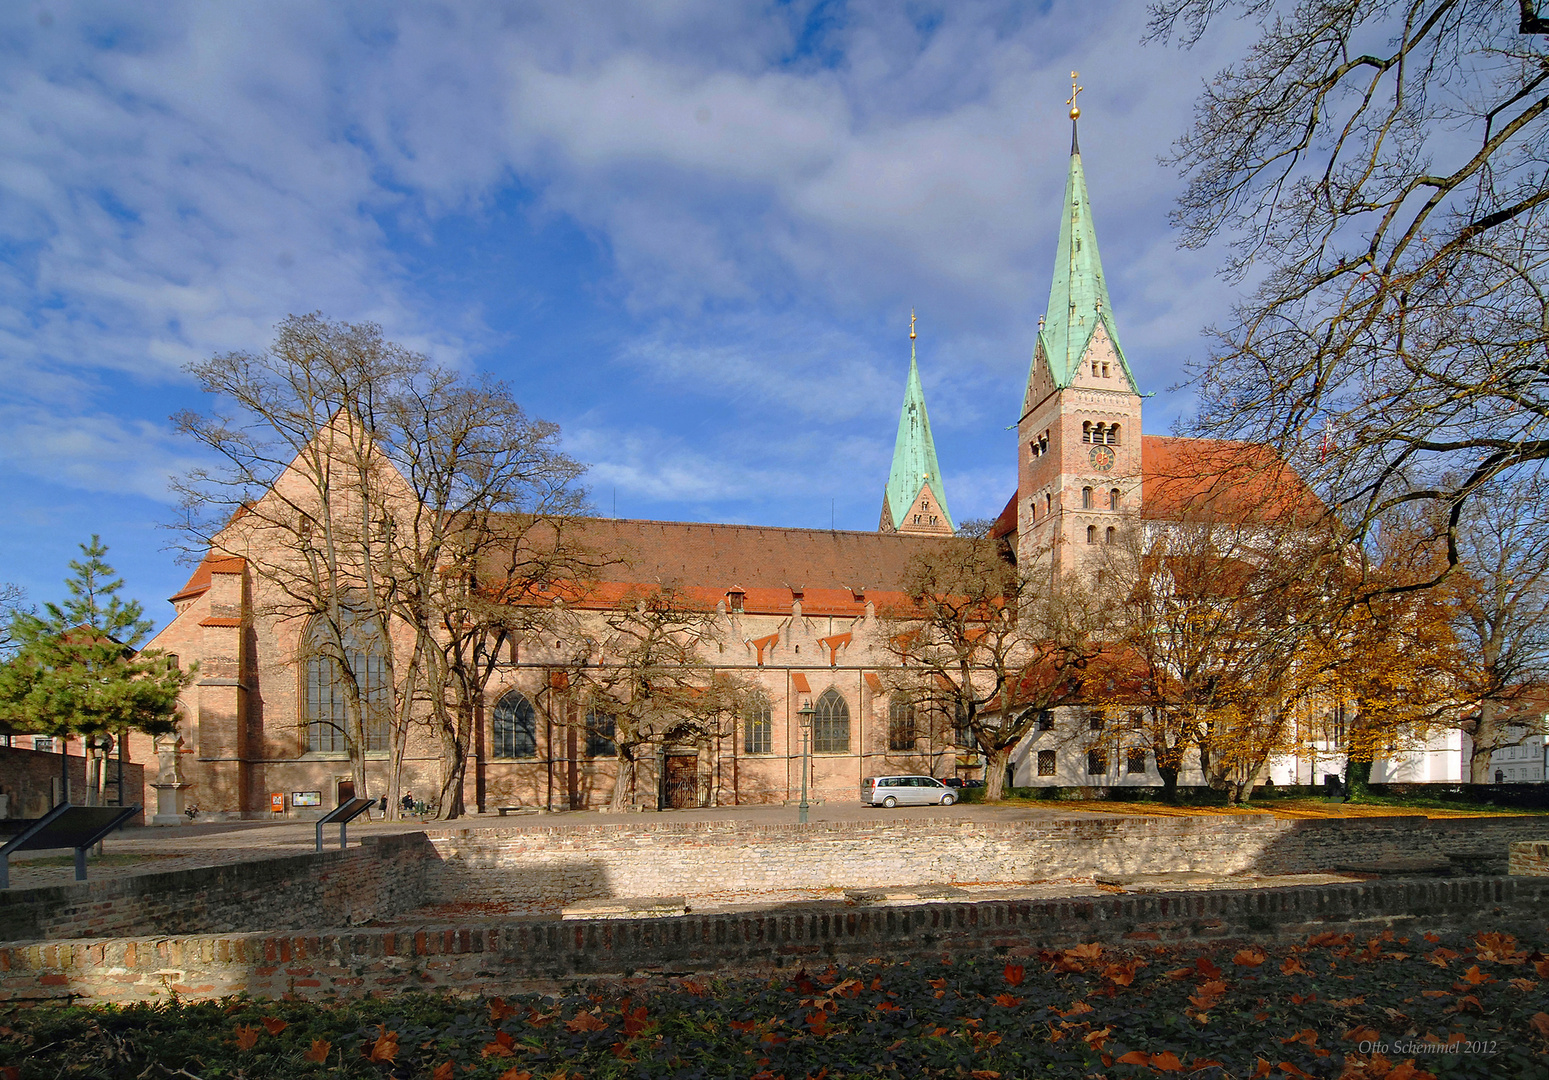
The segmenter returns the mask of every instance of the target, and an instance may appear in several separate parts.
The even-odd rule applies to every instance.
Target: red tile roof
[[[245,568],[245,560],[240,557],[224,557],[210,553],[198,566],[189,580],[178,593],[168,599],[174,603],[196,597],[211,588],[211,574],[242,574]]]
[[[1269,446],[1239,441],[1142,436],[1142,517],[1154,521],[1206,521],[1309,526],[1326,513],[1325,505],[1290,466]]]
[[[870,600],[879,610],[908,603],[901,586],[911,558],[953,539],[893,533],[816,530],[737,525],[603,519],[571,521],[573,541],[620,560],[604,567],[579,604],[586,607],[612,606],[632,593],[658,586],[675,590],[684,601],[708,611],[727,599],[728,592],[741,591],[743,612],[751,614],[789,614],[794,600],[800,600],[804,615],[861,616]]]

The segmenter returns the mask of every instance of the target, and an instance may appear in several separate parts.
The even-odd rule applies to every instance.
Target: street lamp
[[[802,772],[801,799],[799,805],[799,823],[804,824],[808,823],[808,813],[809,809],[807,788],[809,753],[809,738],[815,711],[810,699],[804,699],[798,711],[799,722],[802,733]]]

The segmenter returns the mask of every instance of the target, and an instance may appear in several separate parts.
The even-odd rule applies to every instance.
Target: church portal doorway
[[[671,809],[683,809],[699,807],[698,756],[689,754],[674,754],[666,756],[666,785],[667,807]]]

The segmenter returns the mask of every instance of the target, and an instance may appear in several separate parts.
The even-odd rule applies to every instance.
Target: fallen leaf
[[[1221,971],[1207,956],[1201,956],[1195,960],[1195,969],[1200,975],[1212,979],[1217,978],[1221,975]]]
[[[504,1031],[498,1031],[494,1040],[483,1047],[481,1051],[481,1057],[485,1058],[514,1056],[514,1040],[510,1034]]]
[[[607,1022],[591,1012],[580,1012],[572,1020],[565,1022],[565,1027],[572,1032],[595,1031],[605,1030],[608,1026]]]
[[[1272,1070],[1273,1066],[1265,1059],[1259,1057],[1254,1071],[1251,1075],[1252,1078],[1259,1078],[1267,1076]]]
[[[1509,981],[1509,985],[1522,992],[1530,992],[1538,987],[1538,981],[1530,980],[1523,978],[1514,978]]]
[[[250,1050],[256,1045],[261,1029],[256,1025],[247,1026],[239,1025],[235,1028],[236,1046],[241,1050]]]
[[[998,995],[994,999],[995,1003],[1003,1007],[1014,1007],[1020,1004],[1020,999],[1015,996],[1010,994],[1003,993]]]
[[[1163,977],[1174,980],[1180,980],[1192,977],[1196,973],[1194,967],[1186,967],[1166,972]]]
[[[623,1034],[627,1038],[631,1038],[643,1032],[648,1025],[647,1020],[647,1010],[645,1006],[640,1006],[634,1009],[623,1012],[624,1022]]]
[[[513,1067],[500,1075],[499,1080],[531,1080],[532,1073]],[[561,1072],[553,1080],[564,1080],[565,1074]]]
[[[328,1040],[320,1039],[314,1039],[311,1048],[302,1055],[304,1060],[315,1063],[324,1063],[328,1058],[331,1048],[331,1044]]]
[[[940,990],[945,988],[947,983],[946,978],[940,978],[927,980],[927,984],[934,989]]]
[[[1078,960],[1087,961],[1098,959],[1102,953],[1102,946],[1098,943],[1088,943],[1074,946],[1064,951],[1066,955]]]
[[[387,1031],[384,1025],[379,1025],[379,1036],[372,1046],[367,1056],[372,1063],[393,1063],[399,1051],[398,1040],[400,1035],[395,1031]]]
[[[1255,949],[1242,949],[1235,954],[1232,961],[1236,966],[1255,967],[1262,965],[1266,958],[1266,954],[1262,951]]]
[[[1018,986],[1023,983],[1025,976],[1025,967],[1022,965],[1014,965],[1009,963],[1005,965],[1003,974],[1006,982],[1012,986]]]
[[[1170,1051],[1151,1056],[1150,1067],[1159,1072],[1180,1072],[1184,1069],[1180,1059]]]
[[[431,1080],[454,1080],[455,1074],[455,1069],[452,1061],[447,1061],[436,1067],[432,1073]]]
[[[496,997],[491,999],[488,1003],[490,1022],[493,1026],[498,1026],[503,1020],[516,1014],[518,1010],[515,1006],[508,1005],[503,998]]]
[[[1343,1038],[1348,1041],[1365,1042],[1377,1041],[1380,1037],[1380,1032],[1368,1026],[1358,1026],[1344,1033]]]
[[[1549,1037],[1549,1013],[1539,1012],[1530,1018],[1531,1025],[1542,1035]]]
[[[1346,1009],[1363,1004],[1365,1001],[1365,995],[1350,998],[1331,1000],[1326,1003],[1332,1007]]]
[[[1281,975],[1304,974],[1311,974],[1308,970],[1302,963],[1299,957],[1293,956],[1288,956],[1283,962],[1280,968]]]
[[[1452,996],[1450,991],[1430,990],[1425,990],[1421,991],[1422,997],[1433,998],[1443,998]]]
[[[287,1022],[277,1018],[269,1017],[261,1018],[261,1022],[264,1028],[270,1035],[275,1036],[279,1035],[289,1026]]]
[[[1080,1015],[1094,1011],[1092,1007],[1083,1001],[1075,1001],[1069,1009],[1063,1011],[1057,1008],[1051,1010],[1062,1018]]]
[[[1478,985],[1496,981],[1494,977],[1481,972],[1477,964],[1467,969],[1462,977],[1462,981],[1472,985]]]
[[[1225,1063],[1212,1059],[1204,1059],[1196,1057],[1189,1067],[1191,1073],[1198,1072],[1208,1068],[1214,1067],[1223,1068]]]
[[[826,1036],[828,1017],[826,1012],[820,1011],[807,1015],[806,1021],[810,1029],[815,1036],[822,1037]]]
[[[900,1011],[900,1007],[890,1002],[884,1001],[875,1006],[875,1009],[880,1012],[885,1012]]]
[[[1285,1075],[1296,1077],[1310,1077],[1311,1075],[1294,1064],[1290,1062],[1282,1061],[1276,1067]]]
[[[982,1069],[980,1070],[972,1070],[970,1076],[975,1080],[998,1080],[1002,1075],[1000,1072]]]
[[[1137,1050],[1133,1050],[1114,1060],[1118,1063],[1141,1065],[1149,1065],[1151,1061],[1151,1056],[1148,1052]]]
[[[1310,1029],[1305,1029],[1292,1036],[1278,1040],[1284,1045],[1295,1043],[1304,1043],[1309,1046],[1316,1045],[1317,1035],[1316,1030]]]

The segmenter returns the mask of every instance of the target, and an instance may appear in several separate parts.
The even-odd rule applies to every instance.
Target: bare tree
[[[1508,483],[1501,481],[1480,489],[1482,497],[1467,507],[1455,529],[1462,568],[1444,586],[1455,617],[1454,625],[1466,659],[1464,682],[1477,710],[1469,731],[1473,745],[1468,775],[1472,783],[1488,783],[1491,755],[1521,739],[1510,734],[1508,719],[1518,698],[1549,680],[1549,481],[1535,477]]]
[[[1075,576],[1021,573],[989,531],[990,522],[964,522],[957,535],[913,557],[902,584],[910,604],[884,613],[884,625],[900,668],[890,676],[914,701],[967,733],[986,756],[985,796],[990,802],[1002,798],[1006,766],[1013,751],[1036,723],[1040,712],[1075,699],[1081,687],[1080,670],[1100,649],[1101,606],[1093,592]]]
[[[1360,531],[1407,503],[1437,505],[1448,522],[1446,567],[1462,561],[1457,534],[1464,508],[1492,479],[1549,461],[1549,321],[1546,138],[1549,134],[1549,50],[1531,0],[1334,0],[1295,4],[1278,0],[1155,0],[1150,36],[1192,44],[1233,8],[1262,28],[1250,50],[1206,85],[1192,131],[1179,141],[1175,159],[1189,182],[1175,214],[1187,245],[1200,246],[1226,234],[1236,243],[1226,276],[1258,283],[1191,374],[1202,400],[1201,433],[1270,441],[1333,498]]]
[[[618,768],[610,806],[615,812],[638,806],[638,768],[643,757],[666,744],[714,742],[732,733],[736,717],[745,713],[753,688],[749,683],[726,672],[715,671],[700,652],[713,638],[713,614],[670,587],[654,586],[629,590],[605,616],[589,655],[567,669],[571,688],[586,708],[591,737],[613,743]]]
[[[551,527],[540,545],[523,543],[538,526],[584,509],[584,494],[575,484],[582,468],[557,450],[558,428],[528,418],[498,381],[467,379],[384,339],[377,326],[332,323],[315,314],[287,318],[267,352],[221,355],[192,368],[204,387],[235,407],[233,415],[182,413],[176,419],[181,430],[214,452],[220,466],[196,470],[181,483],[185,513],[182,526],[198,550],[247,556],[273,614],[307,623],[306,648],[321,653],[343,695],[343,716],[321,722],[338,723],[359,794],[366,795],[365,755],[379,724],[387,726],[389,808],[396,811],[400,771],[411,727],[427,710],[443,756],[442,815],[462,814],[461,789],[474,712],[501,642],[533,617],[534,608],[495,602],[566,571]]]
[[[20,646],[20,641],[15,631],[15,623],[18,615],[31,614],[31,608],[25,607],[26,591],[22,586],[8,582],[0,582],[0,662],[13,654]]]

